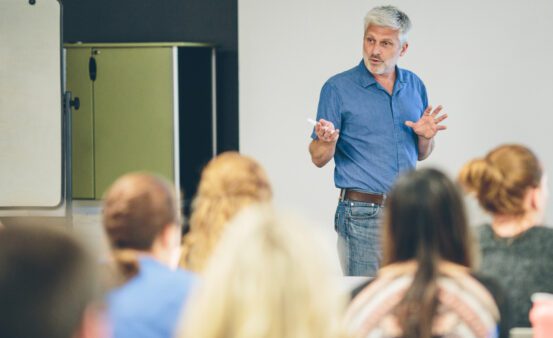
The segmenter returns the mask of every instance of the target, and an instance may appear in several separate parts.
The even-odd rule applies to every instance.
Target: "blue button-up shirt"
[[[336,188],[346,188],[375,193],[387,193],[397,177],[401,172],[415,168],[418,155],[418,138],[411,128],[404,125],[405,121],[418,121],[428,105],[426,90],[422,81],[412,72],[396,67],[396,81],[391,95],[379,84],[361,61],[358,66],[330,78],[324,85],[321,92],[317,114],[317,120],[322,118],[332,122],[340,132],[334,157],[335,165],[334,177]],[[313,131],[312,138],[316,139],[318,135]]]

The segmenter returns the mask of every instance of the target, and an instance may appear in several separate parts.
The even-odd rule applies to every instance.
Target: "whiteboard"
[[[62,125],[61,29],[61,5],[55,0],[37,0],[33,6],[29,0],[0,0],[0,206],[0,210],[11,208],[54,208],[63,204]]]

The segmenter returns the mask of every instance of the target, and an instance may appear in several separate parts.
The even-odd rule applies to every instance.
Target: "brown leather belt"
[[[340,200],[345,200],[356,201],[360,202],[373,203],[379,205],[383,205],[385,199],[385,195],[380,194],[376,194],[366,193],[348,189],[341,189]]]

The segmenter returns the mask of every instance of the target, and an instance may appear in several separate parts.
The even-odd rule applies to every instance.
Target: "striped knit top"
[[[489,338],[498,336],[498,330],[499,312],[492,296],[475,278],[471,276],[468,269],[451,263],[444,263],[439,265],[439,276],[437,280],[437,292],[438,308],[432,324],[433,337],[460,337]],[[346,314],[346,325],[352,336],[356,337],[379,338],[393,338],[402,336],[401,326],[396,314],[396,307],[402,300],[413,281],[416,270],[416,263],[410,262],[389,265],[381,269],[376,279],[361,291],[352,302]]]

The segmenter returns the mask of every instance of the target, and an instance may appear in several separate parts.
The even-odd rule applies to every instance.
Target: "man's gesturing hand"
[[[406,120],[405,125],[413,129],[416,134],[426,139],[431,139],[436,135],[438,131],[446,129],[446,126],[438,124],[447,118],[447,114],[438,115],[442,109],[441,105],[432,111],[432,106],[427,107],[423,115],[417,122],[407,121]]]
[[[315,126],[315,131],[317,135],[318,139],[324,142],[334,142],[338,139],[339,135],[339,130],[334,128],[334,126],[332,122],[324,120],[325,119],[320,119]]]

